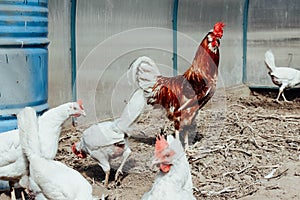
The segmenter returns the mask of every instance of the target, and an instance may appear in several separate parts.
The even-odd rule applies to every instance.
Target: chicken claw
[[[15,188],[13,186],[12,188],[11,195],[11,199],[14,200],[16,200],[15,192]]]
[[[120,174],[123,175],[123,174],[122,170],[120,170],[118,169],[115,175],[115,181],[116,183],[120,183],[121,179],[120,181]]]

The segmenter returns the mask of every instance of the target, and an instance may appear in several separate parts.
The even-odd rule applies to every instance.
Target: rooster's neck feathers
[[[216,79],[218,72],[219,58],[219,51],[218,46],[220,45],[219,41],[213,40],[211,39],[213,34],[210,31],[205,38],[203,40],[199,46],[191,66],[185,73],[184,76],[189,82],[198,82],[195,78],[201,78],[209,80],[213,80]],[[212,43],[217,42],[217,45]],[[212,82],[216,82],[216,80],[215,81]]]

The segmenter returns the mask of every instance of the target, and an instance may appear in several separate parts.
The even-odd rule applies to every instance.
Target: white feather
[[[275,70],[276,68],[274,56],[271,50],[268,50],[265,54],[265,63],[270,72],[276,71]]]
[[[151,190],[143,195],[142,200],[171,200],[176,199],[195,200],[195,197],[193,195],[193,190],[192,179],[189,164],[186,157],[182,146],[179,140],[170,135],[167,136],[167,141],[169,145],[169,148],[175,151],[175,155],[172,159],[172,165],[170,171],[167,173],[160,172],[157,176]]]
[[[20,141],[23,151],[27,157],[29,162],[30,178],[30,188],[33,192],[37,194],[37,199],[61,200],[72,199],[80,200],[84,199],[89,200],[93,200],[92,192],[92,188],[90,184],[83,177],[80,173],[76,171],[57,161],[49,160],[42,157],[40,149],[39,130],[37,118],[34,109],[30,108],[24,108],[17,116],[18,120],[20,139]]]
[[[17,181],[21,178],[20,185],[25,187],[27,183],[26,181],[27,167],[27,162],[20,145],[19,130],[17,129],[0,134],[0,155],[0,179],[13,181]],[[69,102],[56,107],[51,109],[47,111],[38,119],[39,127],[39,141],[44,145],[40,145],[40,150],[44,158],[51,159],[55,157],[58,147],[58,142],[61,131],[62,125],[66,119],[70,117],[74,112],[78,112],[78,110],[71,110],[77,102]]]
[[[300,84],[300,71],[293,68],[285,67],[276,67],[275,63],[275,59],[273,54],[271,50],[268,50],[265,54],[265,61],[266,65],[270,71],[270,75],[274,84],[281,86],[283,84],[287,87],[285,88],[290,88]]]
[[[133,84],[142,89],[147,93],[151,93],[153,85],[155,84],[158,76],[161,75],[154,61],[148,57],[144,56],[137,58],[130,66],[129,70],[127,71],[127,75],[129,82],[129,83]]]

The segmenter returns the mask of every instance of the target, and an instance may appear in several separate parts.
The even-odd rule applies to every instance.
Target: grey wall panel
[[[49,50],[49,63],[48,67],[49,73],[49,93],[48,100],[50,107],[56,106],[67,101],[71,101],[72,97],[71,84],[71,72],[70,49],[70,0],[50,0],[48,5],[49,9],[49,25],[48,27],[49,31],[48,38],[50,39]]]
[[[77,16],[77,58],[78,64],[77,87],[78,98],[83,99],[86,108],[89,115],[84,119],[79,119],[91,123],[105,118],[119,115],[130,95],[132,91],[125,78],[126,72],[130,63],[139,56],[146,55],[152,58],[161,66],[163,73],[167,74],[172,72],[172,11],[173,0],[164,1],[130,0],[123,1],[117,0],[95,1],[78,1]]]
[[[188,1],[179,1],[178,24],[178,30],[194,39],[196,43],[195,47],[188,46],[179,41],[178,46],[179,54],[183,54],[183,51],[189,52],[187,58],[191,62],[198,45],[209,30],[211,30],[216,22],[221,21],[225,22],[224,34],[221,41],[220,52],[220,62],[219,66],[220,78],[219,87],[231,86],[234,85],[241,84],[242,80],[242,48],[243,50],[242,41],[243,37],[242,33],[243,13],[243,1],[227,0],[216,0],[212,1],[208,0],[201,1],[193,0]],[[180,67],[187,68],[179,63],[179,68],[184,70]]]

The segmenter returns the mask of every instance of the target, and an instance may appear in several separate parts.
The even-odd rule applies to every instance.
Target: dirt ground
[[[194,195],[199,199],[300,199],[300,149],[300,98],[291,94],[300,92],[296,90],[286,94],[287,98],[293,101],[289,103],[278,103],[274,101],[277,91],[259,93],[254,91],[249,95],[240,95],[240,92],[227,92],[216,94],[212,101],[201,110],[196,118],[196,122],[189,132],[194,133],[190,135],[191,149],[188,156],[192,173],[194,188]],[[154,149],[155,133],[162,131],[169,133],[173,132],[172,125],[160,110],[154,110],[148,106],[145,111],[134,126],[129,142],[132,153],[124,168],[124,175],[119,185],[113,184],[114,173],[118,167],[121,159],[115,160],[112,165],[113,170],[107,199],[133,199],[140,199],[143,194],[150,189],[155,178],[157,171],[151,164]],[[70,152],[70,146],[72,142],[78,141],[82,130],[79,125],[76,132],[65,131],[62,135],[59,153],[57,158],[80,172],[94,184],[96,193],[101,194],[101,182],[104,178],[104,173],[94,160],[90,158],[83,160],[77,158]]]
[[[198,199],[240,199],[244,200],[257,199],[300,199],[300,103],[299,90],[293,90],[286,94],[286,98],[293,100],[289,103],[278,103],[274,101],[278,91],[252,92],[248,95],[243,95],[239,91],[235,92],[226,91],[215,96],[199,113],[190,131],[190,149],[188,155],[194,186],[194,196]],[[60,160],[81,173],[93,184],[95,195],[99,196],[103,193],[107,196],[106,199],[127,200],[140,199],[143,194],[151,188],[157,172],[157,168],[150,166],[153,157],[155,134],[161,131],[168,133],[173,133],[173,127],[160,110],[154,110],[149,106],[134,125],[129,143],[132,153],[125,165],[121,181],[118,185],[113,182],[115,172],[122,159],[113,160],[109,189],[103,189],[102,184],[104,173],[96,161],[90,158],[82,159],[76,158],[71,151],[71,144],[79,140],[82,132],[86,127],[79,126],[74,129],[67,129],[63,130],[60,142],[59,151],[56,160]]]

